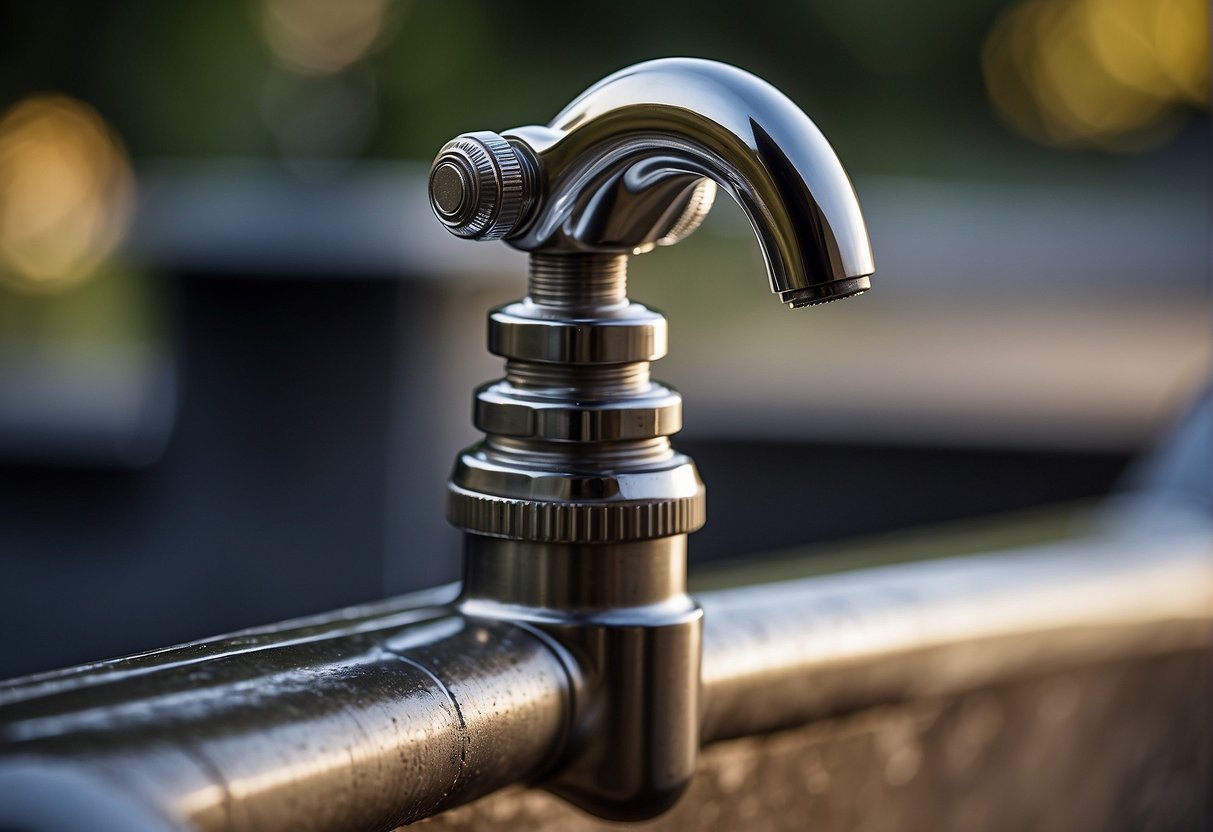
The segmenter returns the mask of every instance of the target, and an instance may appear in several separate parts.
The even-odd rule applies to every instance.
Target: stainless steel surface
[[[72,822],[28,828],[108,830],[100,821],[114,815],[146,821],[108,828],[170,830],[384,830],[468,801],[511,782],[536,783],[567,759],[574,709],[594,706],[593,677],[578,675],[576,660],[531,620],[514,624],[478,615],[503,602],[479,599],[482,577],[474,569],[458,615],[450,606],[453,588],[127,658],[0,684],[0,824],[48,816],[47,794],[63,806],[80,807]],[[1213,637],[1213,573],[1208,564],[1210,532],[1206,521],[1172,534],[1113,535],[1034,549],[895,566],[789,583],[704,593],[703,742],[787,727],[884,703],[954,694],[1064,669],[1210,648]],[[589,618],[618,615],[606,564],[580,582],[559,577],[569,562],[549,552],[535,573],[565,587],[560,602]],[[510,614],[540,615],[549,582],[518,586]],[[606,659],[631,663],[640,628],[616,635]],[[677,558],[669,558],[670,573],[646,576],[654,586],[678,586]],[[498,557],[535,557],[533,548],[504,541]],[[630,599],[641,610],[657,595],[643,591]]]
[[[457,237],[506,240],[532,255],[528,296],[489,315],[489,348],[506,359],[506,377],[476,391],[474,421],[486,439],[460,455],[449,483],[447,518],[466,533],[464,609],[480,615],[531,622],[566,647],[584,681],[574,718],[574,739],[550,788],[597,815],[620,819],[648,818],[670,807],[692,778],[697,750],[701,611],[685,592],[685,536],[705,523],[703,487],[692,460],[672,450],[668,437],[681,429],[681,399],[675,391],[650,379],[649,363],[665,355],[666,327],[660,315],[626,298],[627,256],[679,241],[697,228],[711,208],[718,183],[746,210],[766,257],[773,292],[795,307],[863,292],[875,267],[853,188],[835,155],[811,121],[776,89],[737,68],[702,60],[674,59],[643,63],[615,74],[581,95],[548,126],[465,134],[444,145],[430,171],[430,201],[439,220]]]
[[[653,607],[690,608],[686,595],[686,535],[674,535],[652,540],[633,541],[594,548],[585,543],[534,546],[524,541],[501,540],[477,536],[469,537],[460,604],[465,613],[474,614],[503,607],[515,611],[521,620],[563,621],[571,615],[582,621],[588,618],[642,619]]]
[[[580,685],[571,705],[574,736],[546,788],[597,815],[620,820],[644,819],[671,807],[693,775],[699,746],[700,645],[702,637],[702,610],[686,593],[686,534],[610,544],[541,544],[468,535],[463,593],[458,607],[467,615],[527,622],[557,639],[576,663]]]

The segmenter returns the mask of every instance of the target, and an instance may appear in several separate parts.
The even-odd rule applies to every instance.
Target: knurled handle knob
[[[494,132],[480,131],[462,135],[448,142],[436,157],[429,174],[429,199],[435,214],[452,234],[466,239],[491,240],[506,237],[521,226],[531,202],[533,189],[529,163],[511,143]]]

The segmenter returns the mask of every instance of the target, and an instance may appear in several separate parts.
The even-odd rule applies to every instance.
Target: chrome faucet
[[[523,622],[549,640],[562,658],[574,700],[567,749],[547,787],[592,813],[615,819],[649,818],[672,805],[692,777],[698,749],[702,610],[685,590],[687,536],[705,523],[705,490],[692,460],[672,449],[668,437],[681,429],[681,399],[674,390],[650,379],[649,364],[666,353],[666,322],[660,314],[626,298],[627,256],[678,242],[696,229],[710,210],[718,186],[736,199],[754,227],[768,267],[771,290],[793,308],[839,299],[865,292],[875,265],[854,188],[829,144],[805,114],[772,86],[734,67],[695,58],[644,62],[608,77],[578,97],[548,125],[463,134],[443,146],[429,173],[429,194],[436,216],[457,237],[500,240],[531,253],[528,295],[489,314],[488,347],[506,360],[506,377],[476,390],[473,420],[486,439],[459,455],[449,484],[447,518],[466,533],[462,610],[466,615]]]
[[[0,682],[0,829],[108,832],[385,832],[476,800],[508,785],[541,783],[602,816],[639,818],[659,811],[677,797],[703,744],[786,730],[828,717],[868,730],[883,730],[860,711],[892,703],[885,730],[917,712],[915,700],[1034,693],[1055,673],[1069,688],[1084,668],[1100,670],[1088,683],[1104,687],[1113,664],[1127,684],[1162,667],[1182,683],[1207,663],[1213,617],[1208,514],[1158,492],[1143,496],[1154,508],[1131,511],[1135,528],[1000,553],[934,560],[702,594],[707,621],[699,676],[701,612],[684,588],[686,534],[703,523],[703,490],[692,464],[667,444],[679,421],[677,394],[648,380],[647,365],[665,351],[663,319],[623,296],[625,253],[684,236],[703,215],[715,186],[689,166],[702,164],[731,191],[782,195],[774,206],[754,198],[749,212],[783,276],[774,288],[795,305],[861,291],[871,262],[849,185],[810,124],[766,85],[734,70],[701,61],[666,61],[635,67],[593,89],[573,106],[563,132],[596,131],[561,168],[544,159],[540,134],[561,143],[557,127],[480,136],[439,157],[432,177],[435,208],[468,236],[499,235],[536,251],[529,297],[492,313],[489,345],[507,358],[507,378],[479,391],[476,417],[488,438],[461,458],[452,481],[451,517],[469,532],[464,588],[446,587],[116,659]],[[439,825],[461,827],[508,813],[516,825],[553,819],[550,805],[506,794]],[[769,744],[759,743],[701,760],[700,776],[748,764],[742,787],[761,799]],[[1164,751],[1176,734],[1162,712],[1185,718],[1202,704],[1195,696],[1163,701],[1142,741]],[[1030,759],[1086,737],[1081,726],[1056,732],[1049,742],[998,744],[996,758]],[[1140,782],[1139,753],[1114,755],[1099,773],[1114,796]],[[716,794],[675,819],[681,826],[745,819]],[[751,100],[779,104],[777,125],[751,114],[751,143],[722,127],[747,123],[730,109]],[[784,816],[819,804],[784,778],[776,784]],[[1121,817],[1121,802],[1095,800],[1082,810],[1092,817]],[[672,90],[696,91],[695,109],[671,112]],[[1041,734],[1029,715],[1001,731],[1017,737]],[[1123,715],[1107,707],[1084,723],[1101,724]],[[792,276],[792,261],[828,271]],[[826,169],[834,193],[806,174]],[[785,750],[810,735],[781,733]],[[930,776],[914,781],[931,798]],[[789,123],[810,134],[802,144]]]

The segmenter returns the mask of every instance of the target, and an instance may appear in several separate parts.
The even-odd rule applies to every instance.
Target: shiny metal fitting
[[[451,233],[464,238],[483,240],[499,239],[519,228],[532,197],[529,164],[510,143],[495,133],[482,131],[459,136],[445,145],[432,165],[429,176],[429,192],[431,205],[437,217]]]
[[[476,427],[487,434],[498,436],[552,441],[593,442],[654,439],[671,435],[681,429],[682,400],[676,392],[655,382],[645,392],[618,399],[607,396],[594,400],[571,402],[559,399],[553,400],[532,396],[529,391],[505,379],[480,388],[477,392],[473,420]]]
[[[600,311],[592,321],[569,316],[567,311],[539,304],[527,299],[494,310],[489,316],[488,349],[494,354],[508,359],[546,364],[619,365],[656,361],[667,353],[667,323],[662,315],[637,303]]]
[[[772,291],[792,307],[831,301],[866,291],[873,268],[870,246],[853,189],[831,148],[805,115],[773,87],[735,68],[698,59],[652,61],[621,71],[584,92],[548,126],[463,135],[444,146],[430,172],[430,198],[436,214],[453,234],[472,239],[500,238],[531,254],[528,296],[489,314],[488,349],[505,359],[505,378],[485,385],[475,393],[474,420],[486,439],[459,455],[448,486],[447,517],[466,533],[462,610],[466,615],[526,622],[567,650],[571,678],[580,679],[569,745],[545,786],[592,813],[624,821],[651,817],[672,805],[692,777],[697,756],[702,612],[685,591],[687,535],[705,522],[705,491],[692,460],[672,449],[669,438],[682,427],[682,401],[676,390],[650,379],[650,364],[667,353],[666,319],[627,298],[627,256],[675,243],[699,227],[721,187],[738,201],[751,221],[768,263]]]
[[[648,463],[634,470],[576,473],[522,468],[506,455],[494,454],[494,447],[487,444],[461,454],[448,489],[447,518],[452,524],[472,534],[540,543],[616,543],[688,534],[701,528],[705,521],[704,488],[693,463],[684,455],[671,453],[658,464]]]

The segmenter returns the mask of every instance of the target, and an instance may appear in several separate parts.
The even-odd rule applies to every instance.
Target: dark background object
[[[1110,492],[1130,458],[1123,453],[993,448],[969,448],[843,443],[696,440],[688,437],[677,446],[695,459],[709,488],[709,524],[691,539],[691,558],[696,562],[958,520],[1101,496]]]
[[[148,467],[122,470],[6,465],[0,468],[0,550],[4,566],[0,675],[9,675],[188,639],[231,626],[245,626],[376,597],[381,592],[384,533],[384,458],[397,300],[402,285],[383,281],[266,280],[224,276],[179,276],[181,403],[174,435],[162,458]]]

